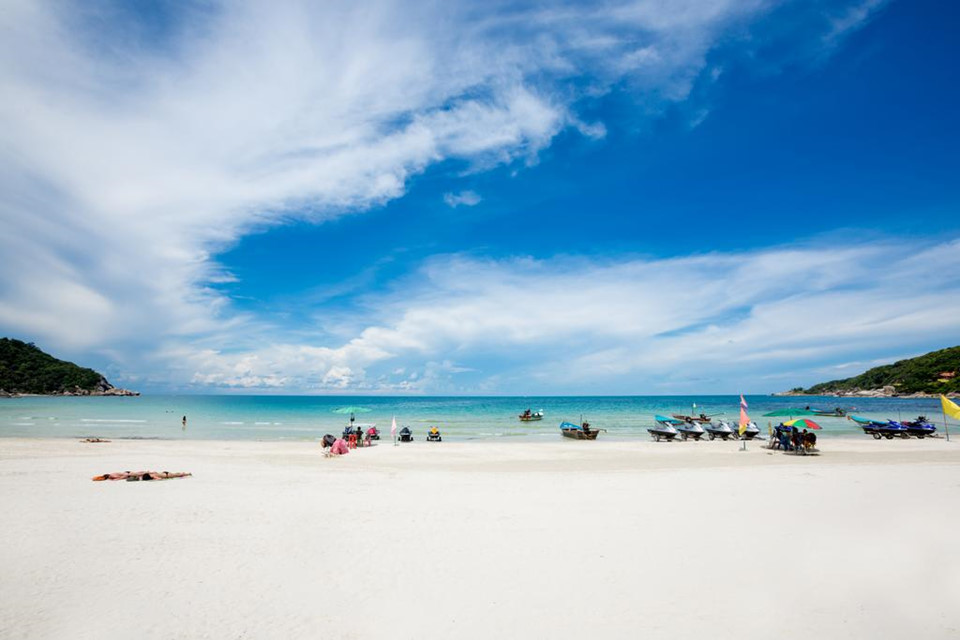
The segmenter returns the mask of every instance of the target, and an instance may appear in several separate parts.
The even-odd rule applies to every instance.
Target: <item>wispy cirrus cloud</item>
[[[593,138],[604,135],[603,123],[582,121],[577,102],[623,84],[647,107],[686,99],[711,50],[730,30],[748,25],[780,4],[769,0],[695,0],[539,5],[533,10],[512,5],[463,3],[242,2],[185,4],[171,10],[159,32],[143,28],[142,17],[109,3],[81,5],[13,0],[0,15],[0,212],[5,232],[0,237],[0,330],[32,338],[65,354],[104,353],[124,373],[152,364],[155,379],[214,385],[350,385],[367,380],[358,373],[407,341],[417,345],[416,333],[371,328],[349,344],[323,347],[278,346],[268,354],[253,348],[227,359],[216,336],[229,335],[237,346],[255,343],[266,321],[234,311],[230,299],[209,285],[231,278],[217,264],[216,255],[249,232],[297,219],[319,222],[365,210],[402,196],[411,177],[450,159],[479,170],[508,163],[533,163],[559,132],[571,128]],[[871,6],[858,4],[846,22],[867,19]],[[305,362],[325,363],[319,379]]]

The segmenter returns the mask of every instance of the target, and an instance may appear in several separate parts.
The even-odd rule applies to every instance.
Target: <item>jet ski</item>
[[[747,425],[746,429],[742,435],[739,434],[739,427],[735,430],[739,439],[746,440],[752,440],[758,437],[761,432],[759,427],[754,421],[750,421]]]
[[[438,427],[434,426],[429,429],[426,440],[429,442],[441,442],[442,438]]]
[[[657,426],[647,429],[655,441],[659,442],[662,439],[669,441],[673,441],[679,434],[676,426],[683,423],[682,421],[666,417],[659,415],[655,415]]]
[[[708,423],[705,427],[709,440],[713,440],[718,437],[725,441],[731,438],[736,439],[737,436],[736,431],[729,423],[722,421]]]
[[[876,439],[886,438],[891,439],[895,437],[899,437],[906,438],[910,435],[906,427],[898,422],[889,420],[885,422],[851,416],[851,419],[861,426],[865,434],[871,435]]]
[[[706,432],[703,427],[699,422],[687,422],[685,421],[676,427],[681,436],[682,440],[686,440],[690,438],[699,441],[700,439]]]
[[[918,416],[917,420],[903,422],[902,425],[906,428],[908,435],[917,437],[918,439],[922,439],[928,436],[934,436],[937,428],[932,423],[928,422],[925,416]]]

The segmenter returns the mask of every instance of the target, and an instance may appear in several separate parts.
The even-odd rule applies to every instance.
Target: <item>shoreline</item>
[[[105,461],[134,458],[184,459],[238,457],[271,461],[281,457],[312,465],[330,465],[362,471],[414,468],[420,471],[461,471],[518,472],[575,470],[599,472],[681,468],[793,467],[797,465],[932,464],[960,464],[960,444],[940,438],[878,440],[871,438],[838,437],[820,445],[816,454],[805,456],[768,448],[765,441],[747,441],[747,450],[741,450],[741,441],[655,442],[648,440],[620,441],[578,441],[559,438],[545,442],[525,441],[508,444],[490,440],[433,443],[417,442],[397,445],[387,442],[352,450],[347,455],[332,459],[323,458],[319,441],[175,440],[143,439],[112,439],[108,442],[88,443],[72,438],[30,438],[13,437],[0,439],[0,463],[49,455],[77,459],[101,459]],[[139,466],[131,460],[128,465]]]
[[[607,434],[593,441],[580,441],[565,439],[558,433],[551,432],[539,434],[518,434],[482,436],[444,435],[441,443],[429,443],[418,433],[413,443],[398,443],[401,448],[415,447],[442,448],[446,446],[475,446],[493,445],[510,447],[515,445],[534,446],[550,446],[560,443],[564,446],[572,446],[579,442],[585,447],[652,445],[656,448],[677,447],[720,447],[724,445],[737,445],[746,442],[748,450],[756,447],[765,448],[769,440],[767,435],[746,441],[717,439],[712,441],[705,437],[698,441],[692,439],[656,442],[648,433],[624,434]],[[79,442],[86,438],[95,437],[114,442],[143,442],[232,444],[236,443],[294,445],[305,445],[318,444],[324,435],[321,430],[317,430],[315,435],[299,437],[249,438],[114,435],[103,432],[78,433],[70,436],[58,435],[44,435],[0,434],[0,442],[18,441]],[[873,441],[873,437],[852,430],[839,433],[824,429],[817,432],[818,441],[827,443]],[[929,443],[946,440],[941,423],[934,423],[938,430],[936,434],[927,436],[921,440],[915,437],[905,438],[894,437],[893,442],[916,441]],[[380,447],[392,447],[393,443],[387,435],[374,443],[373,449]],[[951,437],[960,440],[960,424],[949,424]],[[334,437],[339,437],[339,432],[333,432]]]

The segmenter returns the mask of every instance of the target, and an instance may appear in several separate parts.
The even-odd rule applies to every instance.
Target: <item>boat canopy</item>
[[[670,417],[666,417],[658,414],[654,416],[657,422],[674,425],[681,425],[685,423],[681,420]]]
[[[570,429],[581,430],[582,426],[567,422],[563,422],[559,425],[561,430]]]

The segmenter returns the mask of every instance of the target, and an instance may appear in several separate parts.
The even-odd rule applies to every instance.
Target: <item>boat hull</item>
[[[599,430],[592,430],[588,433],[580,429],[564,429],[561,430],[563,437],[580,440],[596,440],[599,434]]]

